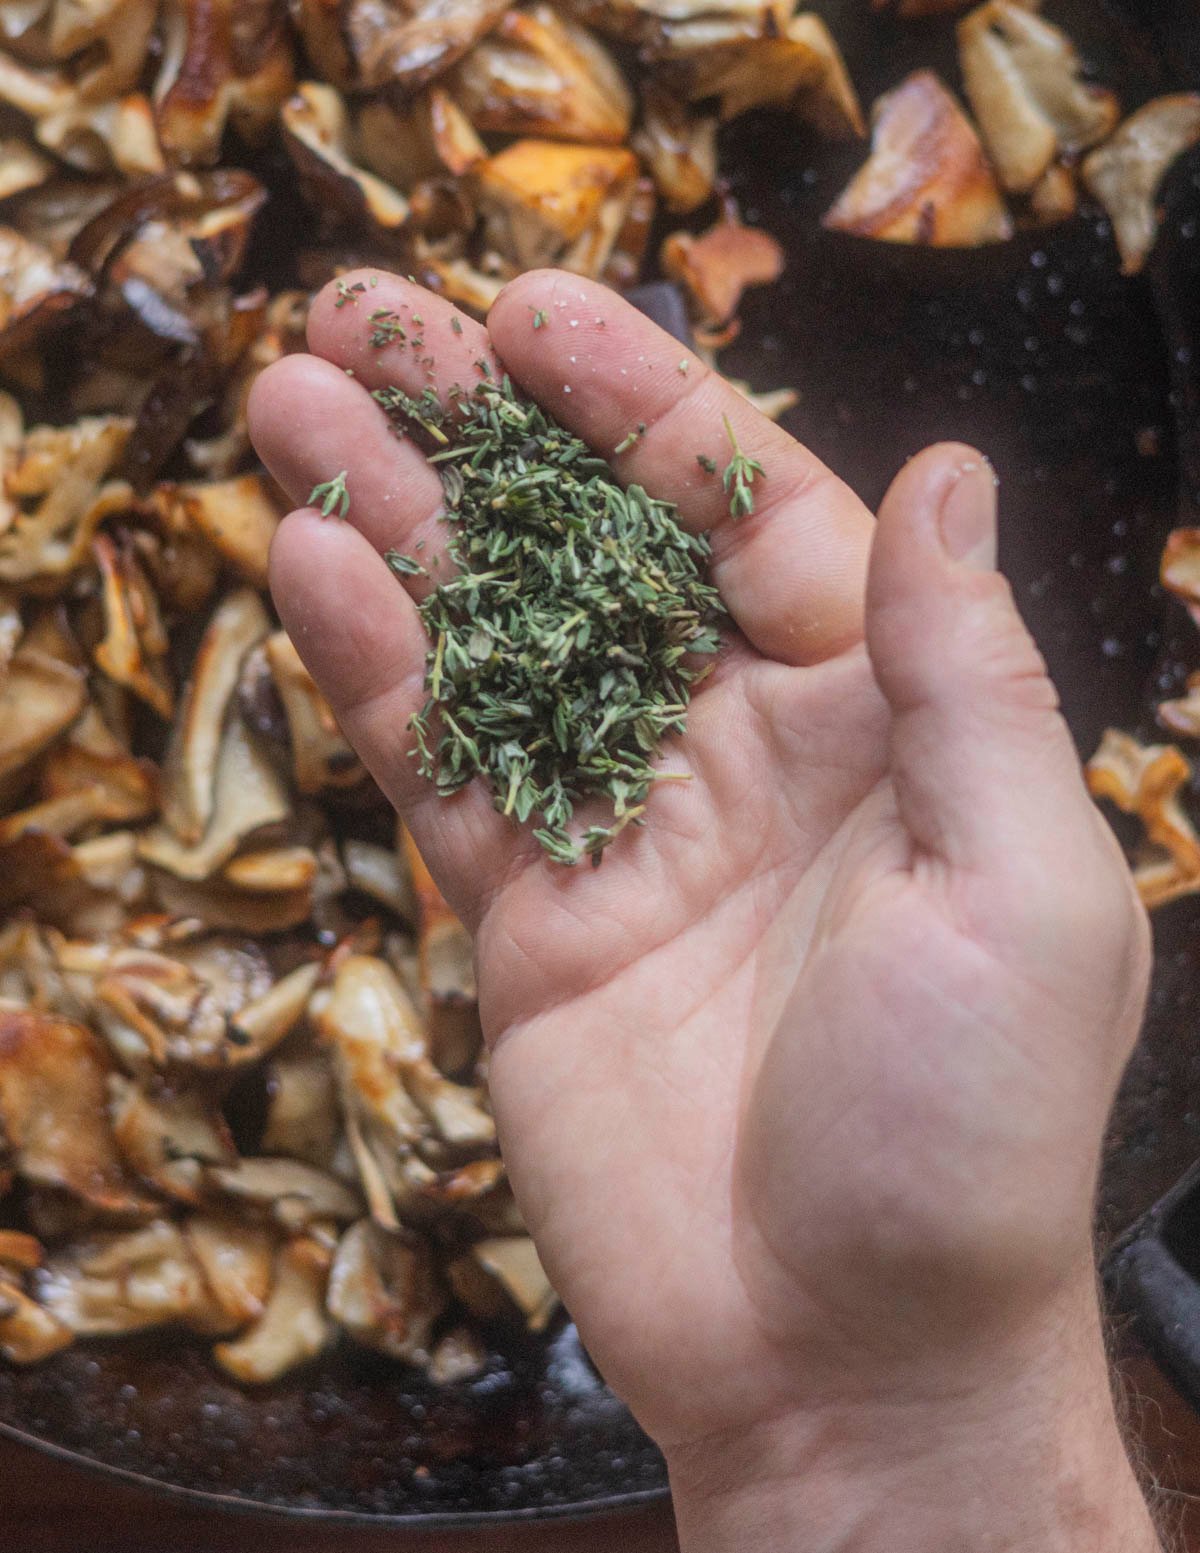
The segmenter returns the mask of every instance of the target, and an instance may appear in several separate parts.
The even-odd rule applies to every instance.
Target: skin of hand
[[[1088,798],[1051,683],[996,566],[996,482],[984,457],[961,445],[933,448],[906,466],[874,521],[846,486],[693,357],[607,289],[554,271],[527,274],[504,290],[484,327],[412,284],[364,269],[315,300],[306,355],[284,358],[256,382],[249,411],[256,448],[294,502],[344,467],[351,506],[347,524],[300,507],[282,522],[271,552],[271,586],[283,622],[363,760],[404,817],[447,896],[474,932],[493,1101],[514,1188],[540,1252],[601,1370],[667,1454],[685,1549],[1147,1549],[1159,1546],[1119,1440],[1101,1339],[1090,1232],[1103,1125],[1139,1026],[1149,966],[1148,931],[1116,844]],[[413,393],[474,383],[485,358],[610,459],[619,477],[677,502],[686,526],[713,533],[713,571],[735,626],[664,766],[692,777],[653,792],[644,828],[626,831],[598,869],[555,866],[474,787],[440,800],[413,769],[408,717],[423,702],[425,636],[411,602],[431,581],[393,578],[380,552],[417,546],[436,580],[441,483],[412,441],[396,438],[368,390],[397,382]],[[754,515],[734,524],[719,482],[696,457],[727,463],[726,414],[744,451],[762,461]],[[370,347],[368,313],[394,308],[411,343]],[[619,456],[612,451],[639,421],[647,431]]]

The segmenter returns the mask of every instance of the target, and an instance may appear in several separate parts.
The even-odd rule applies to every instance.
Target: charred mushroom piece
[[[107,1083],[112,1066],[95,1034],[77,1023],[31,1010],[0,1008],[0,1130],[18,1175],[32,1184],[64,1190],[96,1211],[111,1215],[141,1215],[152,1205],[131,1187],[123,1170],[106,1113]]]
[[[280,631],[269,637],[265,645],[267,658],[289,727],[295,785],[302,794],[315,794],[327,788],[352,786],[363,778],[363,768],[338,727],[328,703],[305,668],[292,642],[285,632]]]
[[[518,1313],[530,1331],[539,1332],[545,1329],[558,1305],[558,1299],[544,1271],[532,1240],[522,1237],[491,1237],[478,1242],[449,1266],[448,1274],[453,1291],[472,1313],[484,1320],[511,1319]]]
[[[161,1218],[138,1230],[124,1234],[97,1234],[51,1255],[34,1283],[38,1302],[76,1336],[117,1336],[160,1326],[189,1322],[205,1311],[210,1301],[203,1278],[178,1226]]]
[[[428,1244],[414,1235],[385,1231],[367,1219],[350,1226],[340,1240],[330,1273],[327,1295],[328,1313],[357,1341],[392,1358],[419,1364],[427,1362],[432,1331],[446,1304],[446,1292],[439,1282]]]
[[[83,271],[73,264],[56,259],[51,252],[11,227],[0,226],[0,357],[35,345],[49,326],[58,322],[83,299],[91,294],[91,284]]]
[[[223,729],[245,655],[269,632],[269,620],[257,595],[246,588],[230,593],[214,611],[195,658],[192,672],[174,725],[164,767],[163,819],[183,844],[197,844],[213,818]]]
[[[696,114],[661,87],[651,83],[644,87],[642,124],[631,144],[649,167],[657,188],[671,211],[682,214],[695,209],[710,197],[714,189],[717,166],[717,119]]]
[[[214,1347],[215,1360],[236,1379],[246,1384],[267,1384],[320,1353],[332,1341],[335,1329],[325,1311],[325,1294],[331,1259],[330,1251],[312,1236],[303,1236],[291,1241],[276,1253],[272,1291],[262,1314],[240,1339]]]
[[[457,68],[453,80],[453,92],[477,130],[502,134],[531,135],[596,144],[623,144],[629,136],[633,102],[621,71],[606,49],[585,29],[559,15],[547,4],[538,4],[526,11],[508,10],[493,33],[476,45]]]
[[[1120,109],[1115,95],[1082,79],[1082,63],[1068,35],[1038,16],[1036,0],[989,0],[958,24],[959,53],[965,89],[984,142],[1005,188],[1018,193],[1029,193],[1059,157],[1072,157],[1105,139],[1117,125]]]
[[[284,139],[309,202],[321,211],[347,221],[390,232],[404,226],[409,217],[409,203],[405,196],[380,178],[355,165],[350,158],[350,124],[344,101],[333,88],[314,82],[303,82],[281,111]]]
[[[624,148],[559,144],[542,140],[520,140],[481,165],[474,174],[489,244],[523,269],[569,260],[571,249],[599,229],[612,202],[618,201],[620,218],[637,181],[637,158]],[[603,266],[605,251],[595,272]]]
[[[698,320],[706,329],[717,329],[733,320],[745,288],[770,283],[779,277],[784,267],[784,253],[778,242],[764,230],[743,225],[735,211],[731,211],[700,237],[684,232],[673,233],[664,240],[660,256],[663,271],[685,288]]]
[[[358,86],[369,89],[384,87],[395,93],[412,93],[455,63],[501,20],[508,8],[507,0],[376,0],[348,0],[343,7],[342,27],[355,65]]]
[[[157,1080],[143,1085],[115,1072],[108,1077],[109,1109],[114,1139],[127,1168],[168,1198],[194,1205],[200,1203],[205,1164],[225,1164],[236,1158],[232,1138],[216,1104],[200,1091],[169,1087]]]
[[[823,220],[829,228],[879,240],[923,245],[972,247],[1007,239],[1012,233],[1012,224],[994,176],[975,131],[954,98],[931,71],[919,71],[875,104],[870,158]]]
[[[1091,153],[1083,163],[1083,178],[1088,189],[1104,207],[1112,221],[1124,273],[1133,274],[1141,270],[1156,240],[1158,228],[1157,198],[1164,179],[1176,160],[1200,141],[1200,94],[1183,93],[1155,99],[1130,116],[1107,142]]]
[[[1109,800],[1122,811],[1139,817],[1150,845],[1160,850],[1160,856],[1143,861],[1134,871],[1134,877],[1146,906],[1154,907],[1185,894],[1200,893],[1200,838],[1181,804],[1181,793],[1191,777],[1191,765],[1176,746],[1143,746],[1130,736],[1110,728],[1086,768],[1088,787],[1094,798]]]
[[[206,1173],[207,1182],[223,1195],[291,1233],[321,1222],[348,1223],[362,1214],[362,1202],[357,1193],[329,1173],[295,1159],[262,1156],[242,1158],[234,1164],[210,1167]]]

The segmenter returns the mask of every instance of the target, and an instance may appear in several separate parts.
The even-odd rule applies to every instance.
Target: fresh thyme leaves
[[[380,348],[395,341],[400,342],[402,347],[407,338],[407,333],[395,311],[389,308],[377,308],[368,317],[373,329],[368,337],[371,347]]]
[[[347,516],[349,509],[349,496],[346,483],[347,471],[343,469],[331,480],[315,485],[309,497],[309,504],[319,509],[323,517],[337,516],[343,519]]]
[[[759,461],[743,453],[727,415],[723,423],[734,454],[722,474],[722,487],[729,497],[729,509],[731,518],[735,521],[753,514],[755,507],[754,496],[751,488],[755,477],[764,475],[763,466]]]
[[[628,433],[614,449],[614,453],[619,455],[627,451],[636,445],[646,433],[646,423],[640,422],[634,430]]]
[[[697,463],[704,471],[710,474],[715,474],[717,470],[716,462],[711,457],[699,452],[696,456]]]
[[[716,591],[704,577],[709,542],[681,529],[675,506],[616,483],[607,464],[536,406],[518,398],[507,379],[458,392],[449,411],[428,391],[415,399],[396,387],[374,396],[397,419],[416,422],[438,446],[430,457],[442,476],[449,532],[447,549],[455,570],[418,605],[431,642],[426,669],[427,702],[412,721],[419,768],[445,796],[481,775],[498,810],[522,823],[536,822],[535,836],[550,859],[571,865],[588,856],[596,863],[626,824],[640,823],[652,784],[670,777],[653,764],[664,737],[682,732],[693,685],[708,670],[696,660],[716,653],[722,612]],[[389,555],[389,563],[401,576],[412,575],[416,559]],[[579,836],[570,827],[579,805],[586,805],[589,822]],[[590,824],[597,800],[608,813]]]
[[[548,323],[548,315],[546,310],[540,308],[533,312],[532,326],[535,331],[545,327]]]
[[[686,376],[690,369],[690,362],[686,359],[681,359],[678,364],[678,368],[677,369],[680,375]]]
[[[452,315],[450,321],[450,326],[453,332],[458,335],[462,335],[463,331],[461,322],[456,315]]]
[[[396,576],[428,575],[425,567],[415,557],[406,555],[392,548],[385,553],[385,561]]]
[[[362,282],[357,282],[352,285],[347,285],[344,281],[339,279],[336,284],[337,297],[334,304],[336,309],[340,309],[348,303],[356,304],[358,295],[364,293],[367,288]]]

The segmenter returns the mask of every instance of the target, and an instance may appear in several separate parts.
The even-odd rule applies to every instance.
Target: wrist
[[[752,1547],[759,1553],[1083,1553],[1157,1553],[1162,1548],[1118,1427],[1094,1291],[1038,1332],[996,1344],[964,1365],[961,1383],[944,1374],[902,1394],[890,1389],[792,1413],[759,1426],[667,1450],[682,1553],[725,1553]]]

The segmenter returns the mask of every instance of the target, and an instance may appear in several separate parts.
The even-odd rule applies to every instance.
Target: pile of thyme
[[[393,387],[374,396],[400,424],[417,422],[437,449],[430,455],[443,480],[453,575],[440,582],[418,607],[431,640],[426,673],[427,702],[413,720],[420,768],[443,795],[455,792],[478,775],[489,786],[497,809],[521,822],[540,822],[533,833],[552,860],[573,865],[587,854],[595,863],[627,823],[639,821],[652,784],[669,776],[653,764],[664,737],[683,732],[691,690],[712,665],[697,661],[717,651],[722,611],[715,588],[706,580],[708,540],[684,531],[674,505],[652,498],[640,486],[620,487],[605,462],[535,405],[518,398],[508,381],[482,381],[447,413],[430,390],[418,400]],[[600,801],[609,823],[591,824],[577,838],[570,827],[578,805]],[[392,552],[387,559],[399,577],[425,572],[417,558]]]

